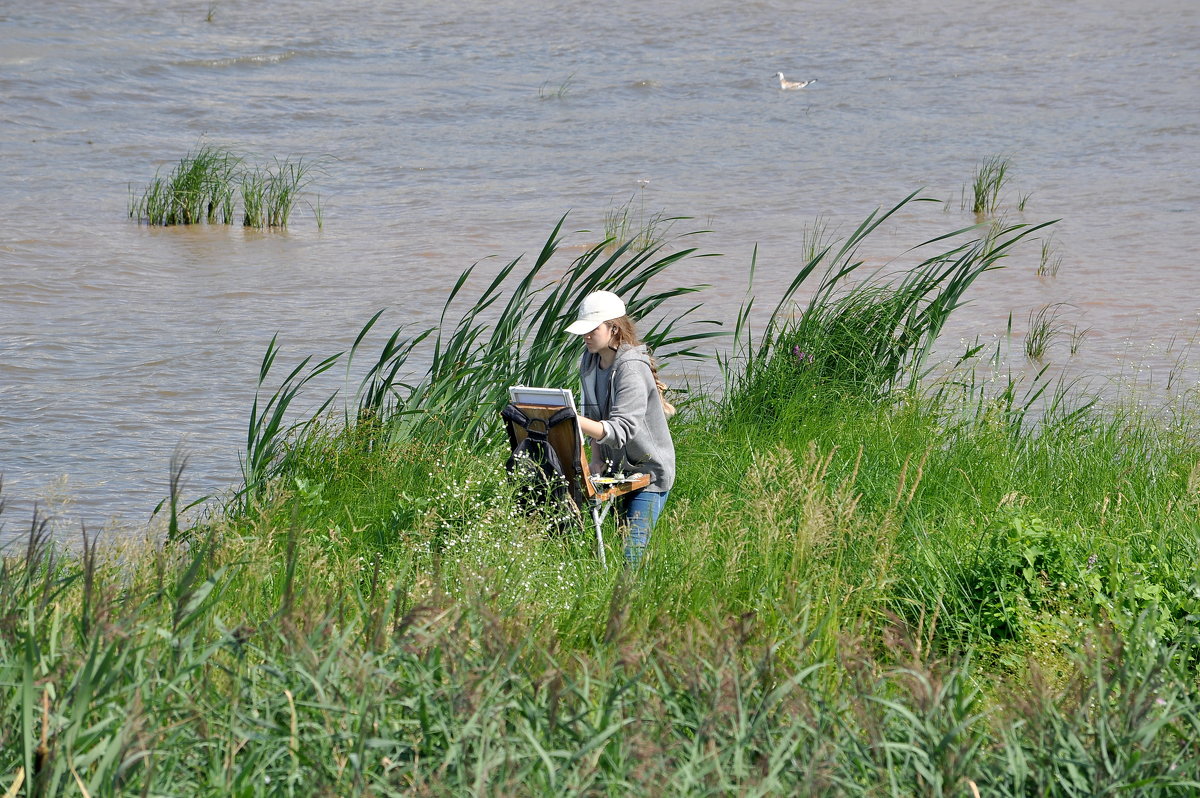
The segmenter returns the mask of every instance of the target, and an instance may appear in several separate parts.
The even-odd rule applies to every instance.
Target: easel
[[[607,567],[602,534],[603,522],[616,500],[621,496],[646,487],[650,484],[649,474],[636,474],[627,479],[604,481],[599,487],[595,482],[584,454],[577,416],[559,423],[548,431],[548,442],[557,454],[563,466],[571,496],[577,505],[587,505],[594,524],[597,552],[602,566]],[[520,403],[513,405],[530,419],[545,422],[563,408]],[[527,431],[518,424],[506,423],[510,445],[514,449],[527,435]]]

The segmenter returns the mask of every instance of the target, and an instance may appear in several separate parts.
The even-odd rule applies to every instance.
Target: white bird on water
[[[791,90],[802,89],[815,82],[818,79],[814,78],[806,81],[793,81],[787,80],[782,72],[777,72],[775,76],[778,78],[781,90]]]

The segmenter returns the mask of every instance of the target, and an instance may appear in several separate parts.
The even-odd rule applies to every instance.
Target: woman
[[[631,566],[641,561],[653,526],[665,503],[675,477],[675,454],[650,350],[640,342],[622,299],[609,291],[596,291],[584,298],[576,321],[566,328],[569,333],[581,335],[586,348],[581,358],[582,412],[578,422],[583,433],[592,439],[590,467],[593,474],[617,472],[649,474],[650,486],[620,497],[619,512],[629,527],[624,556]]]

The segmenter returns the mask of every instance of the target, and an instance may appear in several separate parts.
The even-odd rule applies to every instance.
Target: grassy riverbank
[[[959,374],[931,386],[911,381],[960,293],[1030,231],[992,229],[934,255],[900,279],[848,288],[823,274],[853,273],[855,244],[874,229],[874,217],[846,242],[814,251],[760,339],[737,336],[719,397],[696,391],[673,422],[681,475],[640,571],[601,568],[586,536],[547,535],[547,520],[521,511],[501,465],[506,451],[493,413],[512,381],[569,383],[575,342],[557,337],[560,320],[593,285],[616,285],[647,313],[676,304],[689,289],[651,292],[688,250],[634,257],[598,247],[540,293],[554,238],[522,280],[514,265],[457,319],[450,304],[441,331],[390,336],[345,418],[284,423],[308,376],[333,367],[334,359],[300,367],[255,405],[248,436],[247,484],[219,521],[175,523],[147,543],[58,555],[33,525],[28,549],[6,557],[0,580],[0,790],[24,780],[16,794],[325,795],[793,794],[1010,795],[1182,794],[1200,787],[1200,705],[1196,684],[1200,459],[1193,412],[1165,420],[1107,405],[1044,401],[1032,406],[1013,385],[993,391]],[[660,353],[684,351],[714,328],[677,316],[651,331]],[[410,347],[437,344],[425,378],[399,383]],[[820,282],[800,316],[790,310],[808,276]],[[480,383],[501,389],[474,413]],[[274,346],[263,361],[264,386],[273,367]],[[374,318],[349,356],[365,349]]]

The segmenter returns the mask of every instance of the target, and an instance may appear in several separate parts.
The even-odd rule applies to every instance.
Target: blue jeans
[[[642,489],[621,497],[618,506],[618,521],[628,525],[628,533],[625,545],[624,554],[627,565],[636,566],[641,561],[650,538],[651,531],[667,499],[669,492],[657,493]]]

